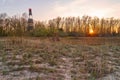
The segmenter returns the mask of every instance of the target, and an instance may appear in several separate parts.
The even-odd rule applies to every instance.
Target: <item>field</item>
[[[6,38],[0,38],[0,80],[120,80],[120,37],[80,37],[76,38],[72,37],[65,38],[61,38],[60,41],[54,41],[53,42],[51,38],[29,38],[21,37],[23,38],[16,37],[12,37]]]

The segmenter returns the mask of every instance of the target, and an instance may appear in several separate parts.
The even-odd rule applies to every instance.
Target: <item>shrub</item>
[[[0,36],[7,36],[7,35],[5,31],[5,29],[4,31],[2,27],[0,27]]]
[[[48,36],[49,32],[49,30],[44,28],[36,28],[33,32],[33,36],[38,37],[44,37]]]

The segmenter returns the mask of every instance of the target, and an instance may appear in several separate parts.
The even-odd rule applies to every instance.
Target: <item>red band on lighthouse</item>
[[[32,15],[32,9],[30,7],[29,11],[29,15]]]

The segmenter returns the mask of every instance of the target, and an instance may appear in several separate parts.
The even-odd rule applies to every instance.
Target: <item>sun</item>
[[[89,34],[92,35],[94,34],[94,31],[91,25],[89,23]]]
[[[94,32],[92,28],[89,29],[89,34],[92,34],[90,35],[94,34]]]

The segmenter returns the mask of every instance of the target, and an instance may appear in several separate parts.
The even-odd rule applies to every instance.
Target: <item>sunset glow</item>
[[[91,36],[94,32],[92,28],[89,29],[89,34],[91,34]]]
[[[103,11],[99,11],[95,10],[97,11],[92,12],[90,15],[94,17],[95,16],[100,17],[98,18],[102,18],[107,14]]]
[[[118,29],[119,28],[115,27],[115,32],[118,33]]]

